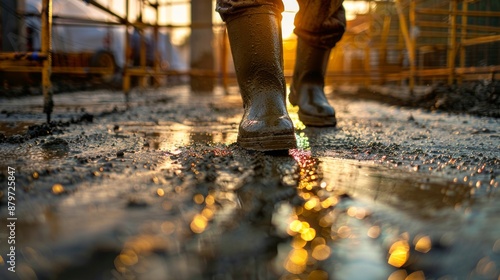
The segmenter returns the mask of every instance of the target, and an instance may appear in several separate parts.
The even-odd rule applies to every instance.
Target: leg
[[[340,39],[345,31],[345,12],[342,5],[342,0],[323,0],[319,1],[303,0],[298,0],[300,9],[295,18],[295,32],[298,38],[296,58],[289,98],[291,105],[299,105],[299,118],[305,125],[314,126],[336,126],[335,112],[333,108],[329,103],[324,92],[324,80],[331,50]]]
[[[280,14],[283,9],[282,2],[257,0],[253,1],[238,1],[224,0],[217,3],[217,9],[226,22],[230,44],[244,108],[244,114],[239,126],[238,137],[238,143],[244,148],[263,151],[292,149],[296,147],[296,143],[293,125],[286,109],[286,85],[283,70],[282,43],[280,24],[281,18]]]

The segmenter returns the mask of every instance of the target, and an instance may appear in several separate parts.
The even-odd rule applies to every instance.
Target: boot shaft
[[[285,99],[286,91],[286,86],[283,68],[283,60],[282,41],[280,23],[280,19],[272,14],[253,14],[249,15],[244,15],[227,21],[227,29],[237,78],[244,104],[245,107],[254,94],[264,93],[279,93]]]
[[[295,63],[293,75],[293,83],[315,83],[322,86],[324,85],[324,81],[328,65],[331,49],[315,47],[310,45],[300,38],[298,38]]]

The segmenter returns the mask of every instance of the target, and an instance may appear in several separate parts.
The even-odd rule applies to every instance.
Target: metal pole
[[[155,5],[154,5],[156,20],[155,18],[154,35],[154,85],[156,86],[160,86],[159,78],[160,66],[160,62],[159,41],[159,5],[158,0],[157,0]]]
[[[414,89],[415,69],[415,47],[414,43],[410,37],[405,15],[401,4],[401,0],[396,0],[395,2],[397,11],[398,13],[400,28],[407,48],[410,67],[409,82],[410,92],[412,93]],[[410,9],[412,6],[410,3]],[[412,9],[414,10],[414,5]],[[414,14],[414,12],[409,11]],[[409,1],[412,3],[413,1]]]
[[[382,33],[381,40],[381,46],[379,52],[379,66],[385,66],[387,63],[387,43],[389,35],[391,22],[391,16],[389,15],[385,15],[384,17]]]
[[[192,71],[209,72],[213,74],[214,70],[214,65],[213,36],[212,10],[214,10],[212,6],[212,1],[202,0],[191,0],[191,20],[192,24],[190,42],[190,66]],[[196,92],[212,92],[214,85],[214,78],[210,76],[191,75],[190,79],[191,89]]]
[[[44,112],[47,116],[47,123],[50,123],[51,119],[51,114],[53,110],[53,94],[51,86],[51,82],[50,78],[52,69],[51,70],[52,57],[51,53],[52,49],[51,41],[52,21],[52,0],[42,0],[41,21],[41,38],[41,50],[42,54],[47,54],[47,59],[43,61],[42,68],[42,90],[44,101]]]
[[[461,28],[462,26],[461,33],[461,43],[465,41],[467,38],[468,16],[467,18],[468,5],[468,1],[462,1],[462,10],[464,13],[461,18]],[[466,53],[466,49],[464,45],[460,43],[460,66],[461,68],[465,67]],[[462,77],[461,76],[458,83],[462,83]]]
[[[411,46],[409,50],[410,51],[412,52],[411,57],[414,57],[413,58],[410,65],[410,93],[413,94],[416,81],[416,66],[417,62],[416,45],[416,16],[415,12],[416,8],[416,1],[410,1],[409,12],[410,32],[410,42]]]
[[[455,68],[456,46],[456,20],[457,4],[457,0],[452,0],[450,3],[450,34],[449,38],[448,61],[448,69],[449,73],[448,78],[448,83],[449,85],[453,84],[455,76]]]
[[[368,1],[368,18],[369,16],[368,22],[369,26],[368,28],[366,45],[364,50],[365,54],[364,67],[365,73],[367,73],[364,80],[364,85],[368,87],[371,83],[371,47],[370,45],[372,38],[373,27],[374,17],[372,13],[371,6],[371,1]]]
[[[125,23],[125,42],[124,55],[123,76],[123,86],[122,84],[124,95],[125,93],[125,101],[127,102],[129,101],[130,83],[130,76],[128,72],[129,58],[130,50],[130,46],[129,25],[129,21],[128,17],[129,13],[129,0],[126,0],[125,3],[126,18]]]

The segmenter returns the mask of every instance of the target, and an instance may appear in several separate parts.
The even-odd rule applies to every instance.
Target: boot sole
[[[337,123],[335,116],[323,117],[313,116],[304,114],[299,111],[298,113],[299,119],[304,125],[308,126],[329,127],[335,127]]]
[[[246,138],[242,138],[238,137],[237,141],[240,146],[245,149],[259,151],[273,151],[294,149],[297,148],[295,134],[291,135],[273,135],[267,136]]]

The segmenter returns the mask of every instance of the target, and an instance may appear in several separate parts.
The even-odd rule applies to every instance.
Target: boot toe
[[[333,107],[328,104],[322,103],[318,104],[305,104],[301,108],[299,105],[299,111],[300,111],[305,114],[313,116],[322,117],[330,117],[335,116],[335,111]]]
[[[336,126],[336,122],[335,111],[331,105],[327,104],[321,104],[323,105],[310,106],[312,105],[307,106],[299,107],[298,115],[300,120],[307,126]]]
[[[284,150],[296,148],[296,141],[292,120],[287,116],[267,116],[266,118],[260,119],[244,119],[240,124],[238,135],[238,142],[242,147],[247,149],[264,151],[279,150]]]
[[[293,124],[291,120],[288,116],[270,116],[263,119],[248,119],[241,122],[239,130],[239,134],[246,138],[251,137],[260,137],[264,136],[275,135],[290,134],[294,132]]]

